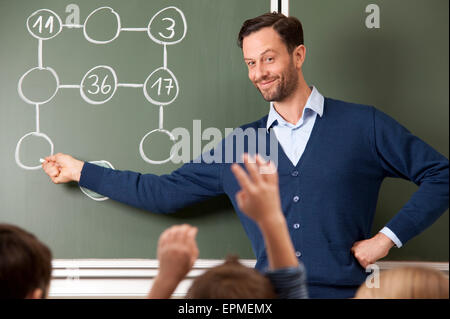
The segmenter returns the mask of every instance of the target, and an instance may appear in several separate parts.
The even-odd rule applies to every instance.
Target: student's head
[[[211,269],[195,279],[187,294],[187,298],[196,299],[273,299],[277,297],[270,281],[256,270],[245,266],[241,264],[236,256],[228,256],[224,264],[215,267]]]
[[[258,90],[267,101],[283,101],[293,93],[297,88],[299,83],[299,79],[303,77],[301,69],[305,56],[306,50],[304,46],[303,31],[300,21],[294,17],[287,17],[279,13],[267,13],[252,19],[246,20],[242,26],[238,38],[238,45],[243,51],[244,60],[248,67],[248,76]]]
[[[46,245],[39,241],[35,236],[16,226],[5,224],[0,224],[0,299],[11,298],[17,299],[28,298],[46,298],[49,286],[51,274],[51,252]]]
[[[449,299],[449,279],[439,271],[430,268],[418,267],[401,267],[381,272],[380,275],[379,288],[369,288],[363,283],[356,293],[355,298],[360,299]]]

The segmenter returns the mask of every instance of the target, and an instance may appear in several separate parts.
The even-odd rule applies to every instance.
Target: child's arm
[[[159,239],[158,248],[159,271],[148,296],[149,299],[165,299],[170,298],[173,292],[181,281],[192,267],[199,254],[195,238],[198,228],[186,224],[185,225],[173,226],[162,233]]]

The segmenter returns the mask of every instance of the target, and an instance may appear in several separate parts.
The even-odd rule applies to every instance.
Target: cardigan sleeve
[[[384,113],[373,108],[373,123],[376,155],[384,172],[385,176],[402,178],[414,182],[419,188],[397,214],[386,225],[400,240],[403,244],[423,231],[438,219],[448,208],[449,196],[449,164],[448,159],[439,153],[430,146],[410,132],[396,121]]]
[[[272,270],[267,270],[264,275],[270,280],[273,287],[279,299],[308,299],[309,297],[307,286],[307,280],[306,271],[304,265],[300,262],[298,267],[294,267],[284,268]]]
[[[143,174],[135,172],[115,170],[102,167],[86,162],[82,170],[79,185],[92,190],[98,193],[120,202],[157,213],[168,213],[173,212],[185,206],[219,195],[223,193],[221,179],[221,165],[216,163],[206,163],[203,161],[197,162],[191,161],[169,174],[159,176],[152,174]]]

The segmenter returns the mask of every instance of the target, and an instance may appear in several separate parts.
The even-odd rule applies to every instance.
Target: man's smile
[[[265,80],[261,81],[258,82],[258,86],[262,89],[266,89],[270,87],[277,79],[278,78],[274,78],[274,79]]]

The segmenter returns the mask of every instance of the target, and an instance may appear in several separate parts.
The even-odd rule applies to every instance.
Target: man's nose
[[[256,82],[260,80],[266,76],[267,75],[267,71],[263,64],[259,63],[257,63],[254,68],[253,73],[253,81]]]

